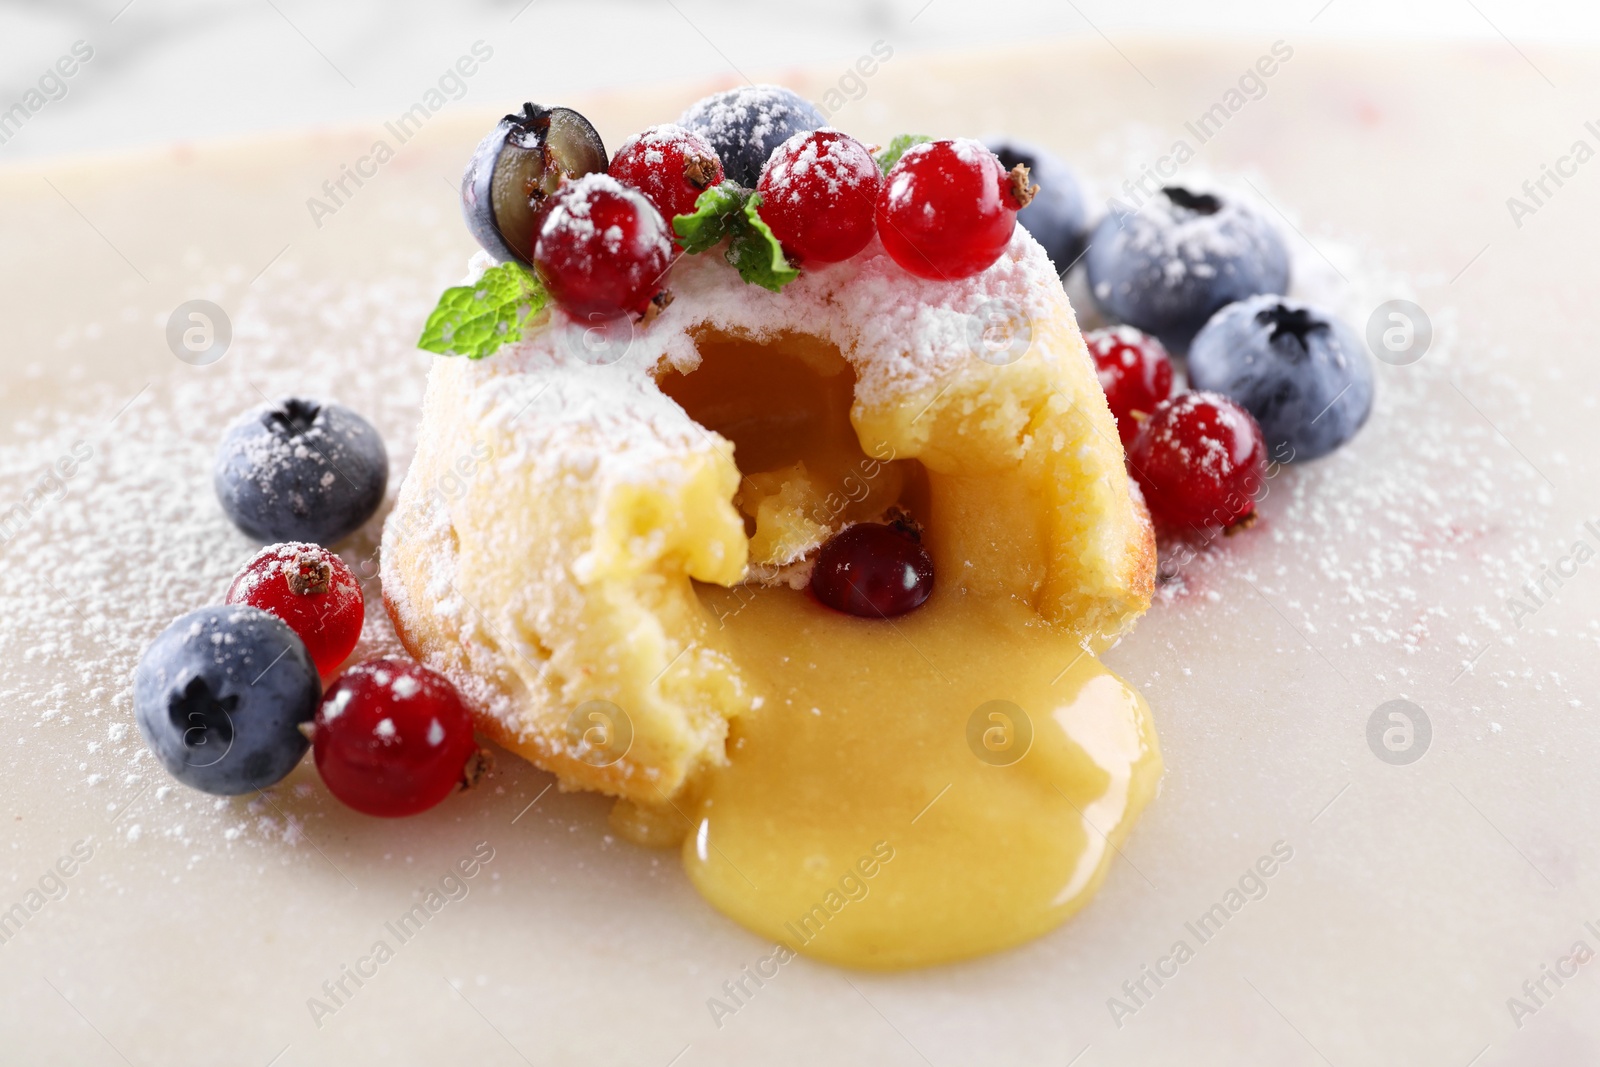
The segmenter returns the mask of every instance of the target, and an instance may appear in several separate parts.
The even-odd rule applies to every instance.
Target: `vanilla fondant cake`
[[[778,294],[742,284],[720,261],[686,258],[672,272],[673,302],[657,320],[595,357],[560,311],[539,334],[484,361],[439,358],[431,370],[417,454],[384,537],[384,589],[401,636],[420,658],[455,678],[483,709],[485,730],[573,785],[659,805],[705,767],[723,763],[727,723],[762,696],[696,591],[697,583],[732,588],[750,580],[750,538],[740,508],[777,471],[792,475],[763,499],[792,498],[789,509],[763,507],[752,538],[771,540],[788,524],[816,528],[816,543],[852,518],[858,482],[874,519],[897,501],[875,490],[886,481],[913,482],[926,501],[930,545],[952,596],[1012,598],[1086,642],[1122,632],[1148,604],[1155,558],[1149,524],[1124,472],[1116,431],[1055,270],[1031,237],[1019,228],[1004,257],[986,272],[958,283],[925,282],[902,271],[879,249],[802,277]],[[633,746],[618,762],[595,766],[568,726],[571,710],[592,699],[613,702],[632,719]],[[738,361],[798,381],[785,395],[695,395],[695,411],[676,401],[703,371],[736,382]],[[976,323],[995,304],[1009,309],[1032,342],[1015,362],[991,363]],[[461,458],[490,457],[458,496],[435,492]],[[759,465],[743,465],[746,434],[768,434]],[[846,403],[799,407],[832,392]]]
[[[1162,764],[1147,703],[1097,659],[1149,607],[1156,571],[1155,519],[1170,538],[1210,538],[1249,527],[1273,464],[1327,453],[1359,430],[1372,404],[1371,372],[1350,331],[1314,306],[1289,299],[1281,236],[1251,207],[1220,194],[1165,187],[1147,218],[1107,216],[1087,255],[1092,298],[1123,325],[1082,335],[1056,263],[1020,219],[1047,234],[1058,257],[1087,238],[1082,196],[1069,185],[1042,195],[1029,167],[1071,184],[1070,168],[1028,146],[904,135],[875,148],[823,124],[814,107],[784,88],[760,85],[717,94],[608,152],[578,112],[529,104],[500,121],[474,152],[461,186],[464,216],[483,250],[429,316],[418,346],[433,353],[415,454],[381,538],[383,599],[408,658],[375,658],[338,672],[363,624],[355,577],[325,545],[371,516],[388,477],[384,442],[359,414],[314,398],[288,397],[244,413],[223,439],[214,473],[219,500],[238,527],[267,542],[218,607],[180,617],[148,650],[135,680],[137,720],[154,754],[180,782],[221,795],[259,791],[283,779],[310,749],[325,787],[350,808],[384,818],[420,814],[484,772],[474,727],[555,776],[562,787],[613,796],[611,826],[638,845],[680,846],[687,876],[712,905],[787,950],[860,967],[912,967],[991,952],[1046,932],[1088,901],[1158,783]],[[1179,392],[1161,333],[1186,352],[1190,392]]]

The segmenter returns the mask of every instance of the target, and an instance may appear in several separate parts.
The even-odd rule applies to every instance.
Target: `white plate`
[[[26,921],[0,945],[0,1028],[8,1062],[329,1064],[355,1062],[816,1063],[1584,1063],[1600,1057],[1599,969],[1585,965],[1536,1005],[1521,989],[1583,942],[1600,950],[1596,864],[1596,571],[1590,559],[1518,627],[1506,599],[1593,532],[1599,422],[1594,310],[1598,164],[1584,164],[1516,226],[1505,201],[1593,132],[1594,56],[1487,46],[1459,50],[1295,48],[1255,100],[1227,96],[1270,41],[1180,47],[1096,41],[986,57],[893,58],[833,120],[861,136],[1009,131],[1055,147],[1109,194],[1184,137],[1201,150],[1194,163],[1288,214],[1305,287],[1337,303],[1360,330],[1379,301],[1404,296],[1429,310],[1437,338],[1420,363],[1380,367],[1377,411],[1352,448],[1276,481],[1261,524],[1195,559],[1110,662],[1148,693],[1169,765],[1164,786],[1094,904],[1062,930],[1022,949],[965,965],[883,977],[793,961],[717,1027],[706,1002],[769,950],[696,897],[671,854],[646,853],[606,835],[605,800],[546,791],[550,778],[506,757],[489,789],[403,823],[363,819],[330,800],[307,765],[267,799],[214,801],[170,784],[141,750],[126,691],[137,652],[175,614],[217,598],[251,546],[222,519],[208,486],[210,449],[222,424],[261,396],[300,389],[336,398],[375,418],[403,469],[427,363],[410,345],[438,290],[458,277],[471,250],[453,190],[469,150],[492,116],[434,117],[404,146],[384,127],[185,148],[139,158],[48,162],[0,171],[0,302],[5,322],[0,510],[37,503],[0,553],[1,818],[9,831],[0,909],[22,902]],[[199,297],[224,307],[233,327],[227,355],[209,367],[180,363],[163,338],[173,308]],[[1420,762],[1394,767],[1368,749],[1368,717],[1396,697],[1426,709],[1433,740]],[[700,95],[698,86],[576,100],[612,144]],[[482,841],[495,858],[404,945],[386,928]],[[1203,945],[1188,928],[1281,840],[1294,856]],[[380,139],[397,152],[335,206],[322,190]],[[1195,956],[1136,1004],[1122,989],[1182,938]],[[337,1005],[323,989],[384,939],[395,953]],[[92,454],[40,499],[24,494],[77,441]],[[1241,101],[1204,146],[1183,124]],[[80,840],[93,856],[58,883],[46,874]],[[786,79],[819,99],[837,74]],[[358,567],[375,547],[371,529],[344,547]],[[313,222],[310,196],[338,208]],[[1514,1020],[1510,996],[1538,1010]],[[338,1010],[313,1019],[312,997]]]

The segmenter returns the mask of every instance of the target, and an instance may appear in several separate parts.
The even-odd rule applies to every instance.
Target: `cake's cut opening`
[[[815,337],[790,334],[764,344],[709,330],[696,339],[702,362],[692,373],[666,372],[659,381],[663,392],[680,404],[695,422],[731,441],[741,480],[734,502],[745,518],[753,578],[772,579],[778,570],[807,559],[832,534],[852,523],[880,519],[896,505],[917,519],[927,516],[927,477],[917,461],[898,458],[886,443],[864,447],[849,419],[856,381],[853,369],[837,348]]]

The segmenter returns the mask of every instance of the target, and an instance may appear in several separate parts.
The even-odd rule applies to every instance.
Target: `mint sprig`
[[[675,216],[673,227],[686,253],[699,254],[710,249],[731,233],[751,193],[730,179],[706,189],[697,197],[694,213]]]
[[[743,220],[734,230],[726,257],[746,282],[759,285],[773,292],[778,292],[787,284],[799,276],[800,270],[790,265],[782,250],[781,244],[757,211],[761,199],[759,194],[751,194],[744,204],[741,213]]]
[[[758,194],[729,180],[707,189],[697,198],[694,213],[675,216],[673,227],[687,253],[702,254],[727,239],[726,261],[735,268],[744,281],[777,292],[800,275],[798,270],[787,261],[780,243],[757,211],[761,199]]]
[[[925,135],[911,134],[901,134],[892,139],[890,143],[878,152],[874,157],[882,173],[886,176],[907,150],[919,144],[930,142],[932,138]]]
[[[512,261],[488,269],[474,285],[447,288],[428,318],[417,344],[420,349],[446,355],[457,355],[479,360],[494,353],[502,346],[522,340],[526,329],[548,302],[548,293],[535,275],[522,264]]]

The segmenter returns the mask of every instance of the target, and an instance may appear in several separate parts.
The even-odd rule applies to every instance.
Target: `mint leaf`
[[[930,142],[932,138],[924,135],[908,134],[901,134],[892,139],[889,145],[879,151],[874,158],[885,176],[899,160],[907,150],[919,144]]]
[[[693,214],[677,215],[673,221],[673,228],[686,252],[693,254],[703,253],[713,247],[731,232],[736,223],[737,217],[751,194],[730,179],[705,190],[698,196]]]
[[[797,278],[800,272],[789,264],[775,235],[757,212],[761,197],[753,192],[744,203],[742,212],[743,224],[736,228],[725,257],[736,269],[745,282],[759,285],[773,292],[778,292],[787,284]]]
[[[475,285],[454,287],[445,290],[425,324],[417,347],[436,353],[478,359],[491,355],[503,345],[520,341],[528,324],[544,308],[549,296],[535,275],[523,265],[514,261],[500,264],[486,271]]]
[[[799,276],[799,270],[789,264],[776,237],[758,214],[759,195],[731,181],[726,181],[699,194],[694,213],[676,216],[672,226],[686,252],[696,254],[706,252],[727,238],[729,244],[723,256],[738,272],[744,281],[776,292]]]

